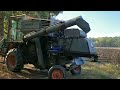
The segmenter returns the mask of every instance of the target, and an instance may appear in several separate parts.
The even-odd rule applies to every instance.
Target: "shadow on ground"
[[[26,79],[48,79],[48,78],[47,75],[48,77],[48,72],[46,71],[41,71],[37,69],[33,70],[34,69],[25,68],[20,72],[15,74],[17,74],[17,75]]]

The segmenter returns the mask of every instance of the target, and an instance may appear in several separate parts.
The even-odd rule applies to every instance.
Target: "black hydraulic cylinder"
[[[47,27],[49,28],[44,28],[36,32],[31,32],[27,34],[23,37],[23,41],[25,41],[25,42],[38,37],[41,36],[42,36],[49,33],[57,31],[65,30],[65,29],[74,25],[76,25],[80,28],[86,33],[88,33],[90,30],[89,24],[83,19],[79,16],[79,17],[74,18],[66,21],[62,23],[60,23]]]

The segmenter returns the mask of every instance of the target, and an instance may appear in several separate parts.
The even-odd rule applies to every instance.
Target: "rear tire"
[[[9,50],[7,54],[5,59],[7,67],[10,71],[15,72],[20,72],[24,65],[23,60],[23,56],[20,50],[18,49],[14,49],[16,48]]]
[[[81,65],[79,65],[79,66],[71,70],[72,75],[80,75],[81,73]]]

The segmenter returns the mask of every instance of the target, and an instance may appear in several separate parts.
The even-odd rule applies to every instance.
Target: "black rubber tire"
[[[72,74],[73,75],[80,75],[81,73],[81,65],[78,66],[78,67],[75,68],[70,71]],[[76,69],[76,68],[77,68],[77,72]]]
[[[48,72],[48,79],[66,79],[66,71],[64,67],[60,65],[55,65],[51,67]],[[63,75],[62,74],[62,78],[53,78],[53,76],[52,75],[55,70],[59,70]]]
[[[20,72],[24,65],[23,60],[22,56],[23,58],[21,51],[17,49],[14,48],[14,49],[9,50],[5,58],[5,60],[8,70],[12,71],[13,72]],[[9,57],[9,55],[13,55],[15,58],[15,63],[14,61],[12,62],[16,64],[14,65],[10,65],[9,61],[10,63],[11,61]]]

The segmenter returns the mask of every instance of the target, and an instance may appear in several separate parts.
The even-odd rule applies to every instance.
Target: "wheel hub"
[[[63,72],[59,69],[55,70],[54,70],[52,74],[52,78],[55,79],[62,79],[63,77]]]
[[[73,69],[77,72],[81,71],[80,70],[80,69],[81,68],[77,67]]]

